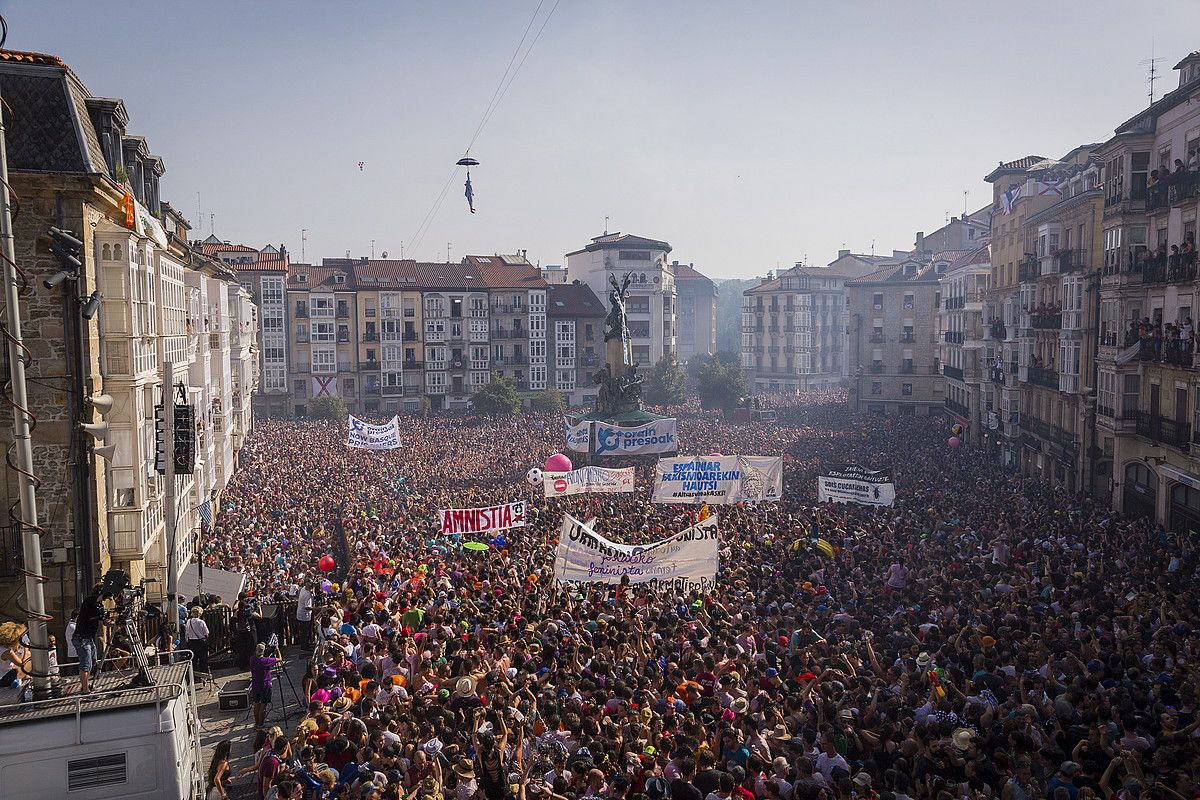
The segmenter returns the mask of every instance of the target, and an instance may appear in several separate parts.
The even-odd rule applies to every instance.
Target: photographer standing
[[[205,674],[209,673],[208,662],[208,638],[211,632],[202,616],[202,610],[199,606],[195,606],[190,609],[186,622],[182,628],[187,649],[193,653],[194,671]]]
[[[234,642],[235,652],[239,668],[244,670],[249,668],[254,646],[256,639],[256,619],[261,619],[261,614],[257,600],[251,593],[243,591],[239,595],[238,600],[233,612]]]
[[[272,669],[279,660],[280,654],[278,646],[272,647],[273,656],[267,656],[267,645],[258,643],[250,663],[252,699],[254,706],[255,726],[261,728],[264,723],[267,706],[271,703],[272,687]]]
[[[91,673],[97,669],[97,640],[105,611],[100,602],[102,587],[98,583],[82,602],[75,623],[72,642],[79,658],[80,694],[89,694]]]

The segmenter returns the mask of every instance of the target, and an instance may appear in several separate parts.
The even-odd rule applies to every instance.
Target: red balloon
[[[948,440],[948,445],[952,448],[958,448],[961,443],[959,437],[951,436]]]
[[[333,571],[335,567],[335,561],[331,555],[325,555],[320,558],[318,562],[318,567],[320,571],[328,573]]]

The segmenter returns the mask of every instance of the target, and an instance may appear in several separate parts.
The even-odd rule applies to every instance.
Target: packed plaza
[[[264,421],[255,431],[203,555],[208,564],[249,574],[251,593],[298,598],[297,639],[315,650],[304,679],[301,721],[269,730],[251,776],[232,776],[215,758],[208,776],[221,797],[277,785],[277,797],[696,798],[960,798],[1193,797],[1200,759],[1194,542],[1000,469],[975,449],[948,447],[944,421],[847,414],[843,395],[831,392],[779,410],[777,423],[733,423],[689,408],[678,411],[680,444],[689,452],[782,454],[785,496],[778,502],[717,507],[721,566],[712,591],[680,593],[630,585],[556,587],[551,563],[563,514],[596,519],[595,528],[616,541],[641,544],[691,525],[698,508],[652,504],[646,495],[652,466],[641,464],[635,493],[546,499],[525,480],[526,469],[562,447],[562,419],[528,414],[504,419],[441,417],[405,419],[403,448],[381,452],[348,449],[343,425]],[[502,548],[464,549],[462,538],[440,536],[438,509],[515,501],[529,503],[528,525],[506,531]],[[891,508],[816,502],[817,476],[825,463],[850,461],[894,472],[898,498]],[[346,560],[326,574],[318,563],[330,554]],[[834,546],[832,559],[813,547],[821,539]]]

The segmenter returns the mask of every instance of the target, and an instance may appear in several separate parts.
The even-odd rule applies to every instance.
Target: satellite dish
[[[388,253],[386,250],[382,252],[382,258],[386,259],[388,257]]]

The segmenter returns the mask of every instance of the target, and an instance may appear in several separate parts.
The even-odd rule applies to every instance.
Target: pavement
[[[210,759],[218,742],[228,739],[232,741],[230,764],[232,776],[252,765],[260,734],[254,725],[252,705],[248,710],[222,711],[219,707],[217,691],[228,682],[250,678],[250,672],[238,669],[229,653],[210,657],[213,681],[197,678],[197,698],[200,729],[202,775],[206,777]],[[304,706],[300,700],[303,676],[310,652],[290,647],[284,650],[284,666],[291,685],[283,675],[276,674],[273,682],[272,705],[268,707],[265,724],[266,729],[277,724],[289,738],[294,730]],[[255,797],[252,774],[231,780],[230,800]]]

